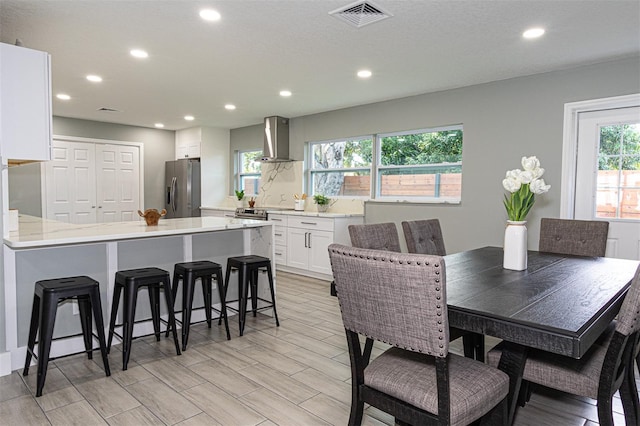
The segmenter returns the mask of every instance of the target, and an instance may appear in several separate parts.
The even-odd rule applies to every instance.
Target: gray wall
[[[5,328],[6,320],[6,315],[5,300],[4,296],[5,292],[4,273],[4,267],[3,250],[0,250],[0,355],[6,351],[6,332]],[[0,214],[0,230],[4,229],[3,228],[3,214]],[[0,197],[0,212],[3,211],[3,203],[2,199],[5,197]],[[2,173],[0,173],[0,188],[2,188],[3,180]]]
[[[565,103],[640,92],[640,58],[626,59],[555,72],[535,75],[372,104],[291,119],[290,152],[292,159],[303,160],[305,142],[376,133],[424,128],[463,123],[464,129],[462,202],[458,205],[440,205],[368,202],[365,208],[365,222],[370,223],[394,221],[400,232],[402,219],[440,218],[448,253],[487,245],[502,246],[506,216],[502,202],[504,192],[501,182],[507,169],[519,168],[521,156],[537,155],[546,171],[544,178],[551,186],[550,192],[540,197],[528,217],[529,248],[537,250],[540,217],[558,217],[560,211],[563,120],[563,109]],[[261,148],[262,137],[253,138],[259,125],[231,131],[231,150]]]
[[[41,180],[42,174],[41,162],[35,162],[16,166],[8,167],[9,189],[9,209],[19,209],[20,214],[24,214],[39,217],[42,215],[42,184]]]
[[[53,134],[58,135],[113,140],[135,142],[140,142],[144,144],[144,204],[143,209],[150,208],[162,209],[164,205],[164,176],[165,162],[175,160],[175,132],[173,131],[116,124],[60,117],[53,117]]]

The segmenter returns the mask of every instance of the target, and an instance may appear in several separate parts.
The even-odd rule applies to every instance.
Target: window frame
[[[246,150],[240,150],[236,151],[235,156],[235,169],[234,190],[239,190],[244,189],[242,184],[245,177],[256,177],[261,180],[261,173],[249,172],[243,172],[242,168],[243,168],[242,160],[243,154],[257,152],[261,154],[257,156],[262,157],[262,150],[252,149]],[[253,194],[246,193],[245,196],[257,196],[259,193],[251,193]]]
[[[375,135],[375,160],[375,179],[372,183],[374,186],[371,193],[373,195],[372,199],[379,202],[410,202],[436,204],[460,204],[462,199],[462,193],[459,198],[427,196],[410,196],[406,195],[398,196],[387,196],[381,195],[381,179],[383,175],[380,171],[389,170],[398,170],[414,168],[433,168],[447,166],[459,166],[462,174],[462,161],[454,163],[421,164],[409,165],[382,165],[382,138],[389,137],[429,133],[434,133],[459,130],[462,131],[464,139],[463,124],[458,125],[440,126],[437,127],[386,133],[380,133]]]
[[[313,175],[320,173],[369,172],[369,175],[372,176],[373,165],[374,159],[372,157],[372,163],[370,166],[343,168],[322,169],[313,167],[313,146],[315,145],[328,144],[340,142],[358,141],[367,139],[371,140],[372,146],[372,155],[375,157],[373,153],[375,144],[374,139],[375,135],[365,135],[353,137],[332,139],[330,140],[315,141],[307,142],[306,147],[306,155],[307,169],[305,175],[307,180],[305,187],[308,194],[313,197],[314,193],[313,182]],[[369,196],[331,196],[331,198],[350,199],[361,199],[365,200],[370,199],[372,189],[370,183]]]
[[[406,202],[432,204],[460,204],[462,200],[462,184],[459,198],[450,197],[418,196],[403,195],[399,196],[384,196],[380,194],[382,172],[389,170],[397,170],[413,168],[433,168],[447,166],[460,167],[462,175],[462,161],[450,163],[403,165],[381,165],[382,142],[383,138],[388,137],[426,133],[433,133],[460,130],[464,134],[463,124],[451,125],[384,133],[326,140],[312,141],[307,142],[305,147],[307,168],[305,175],[307,181],[305,185],[308,194],[314,196],[313,174],[318,173],[368,171],[370,178],[369,196],[355,196],[335,195],[330,197],[337,199],[360,199],[389,203]],[[372,143],[372,155],[370,167],[350,168],[320,169],[313,167],[313,145],[328,144],[338,142],[345,142],[364,139],[370,139]]]

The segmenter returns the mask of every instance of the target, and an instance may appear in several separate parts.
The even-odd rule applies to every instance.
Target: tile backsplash
[[[261,183],[256,201],[259,206],[267,207],[294,208],[294,194],[302,195],[303,191],[303,171],[304,163],[301,161],[293,161],[289,162],[262,163],[262,172]]]

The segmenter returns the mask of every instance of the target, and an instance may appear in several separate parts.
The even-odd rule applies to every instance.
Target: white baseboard
[[[11,359],[11,353],[9,352],[2,352],[4,353],[0,353],[0,377],[5,376],[11,374],[12,370]]]

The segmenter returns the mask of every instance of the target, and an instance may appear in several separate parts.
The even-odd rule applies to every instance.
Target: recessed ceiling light
[[[211,9],[204,9],[199,12],[200,17],[205,20],[210,21],[217,21],[221,19],[221,17],[220,13],[215,10]]]
[[[279,92],[280,96],[285,97],[290,97],[292,94],[292,92],[288,90],[283,90]]]
[[[192,121],[196,118],[193,117],[195,116],[188,115],[184,116],[184,119],[188,121]]]
[[[164,124],[162,123],[156,123],[153,125],[157,128],[164,128]]]
[[[96,75],[88,75],[87,74],[86,79],[92,82],[102,82],[102,78],[100,76]]]
[[[146,51],[139,49],[134,49],[130,51],[130,53],[131,55],[137,58],[146,58],[148,57],[148,53]]]
[[[543,28],[532,28],[527,30],[521,35],[525,38],[530,39],[537,38],[541,36],[546,32]]]
[[[61,100],[70,100],[71,98],[70,96],[66,94],[60,93],[61,94],[57,94],[56,97]]]
[[[372,72],[368,70],[361,70],[357,72],[357,76],[360,78],[368,78],[372,76]]]
[[[225,107],[225,109],[230,110],[235,110],[236,108],[236,106],[232,104],[226,104]]]

